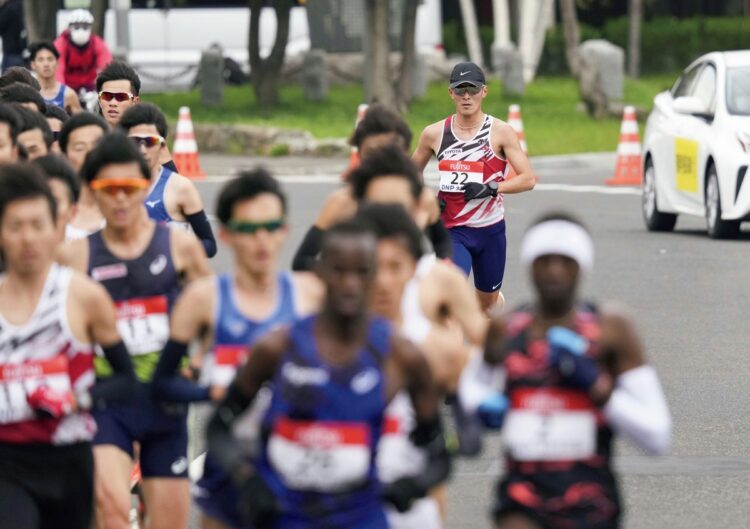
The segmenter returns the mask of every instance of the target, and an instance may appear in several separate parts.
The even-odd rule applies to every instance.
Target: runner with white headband
[[[547,215],[528,229],[521,245],[521,261],[529,270],[537,295],[534,303],[491,321],[484,357],[473,358],[461,379],[460,392],[464,405],[477,412],[488,427],[502,428],[507,470],[498,485],[492,514],[496,527],[504,529],[535,529],[555,527],[598,529],[619,527],[622,508],[611,463],[613,435],[620,434],[651,454],[665,454],[671,443],[671,418],[655,370],[646,364],[644,352],[631,319],[621,311],[599,310],[592,304],[579,302],[577,292],[582,274],[591,270],[594,259],[593,243],[588,233],[578,221],[564,214]]]

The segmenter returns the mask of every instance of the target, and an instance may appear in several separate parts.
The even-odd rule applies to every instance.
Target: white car
[[[671,90],[658,94],[654,100],[654,108],[649,116],[644,133],[643,157],[644,169],[642,207],[645,224],[650,231],[669,231],[674,228],[678,214],[705,216],[708,234],[713,238],[737,238],[741,222],[750,220],[750,177],[746,178],[750,157],[750,51],[710,52],[694,61],[677,80]]]

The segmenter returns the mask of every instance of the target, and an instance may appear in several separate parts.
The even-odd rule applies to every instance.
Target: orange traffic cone
[[[344,173],[342,175],[342,180],[346,181],[353,170],[359,165],[360,161],[360,157],[356,146],[352,146],[351,149],[350,158],[348,166]],[[355,122],[355,129],[363,118],[368,108],[368,104],[359,104],[357,111],[357,116]]]
[[[516,131],[522,151],[526,154],[528,153],[522,119],[520,106],[516,104],[509,105],[509,107],[507,123]],[[505,179],[509,179],[513,177],[517,174],[511,165],[508,163],[508,171]]]
[[[623,119],[620,131],[620,137],[617,149],[617,159],[614,177],[604,182],[608,185],[630,185],[637,186],[642,184],[642,163],[641,148],[639,139],[638,126],[636,119],[635,110],[633,106],[626,106],[624,109]]]
[[[176,132],[176,138],[173,147],[173,159],[181,175],[194,179],[200,179],[205,178],[206,174],[201,169],[196,141],[189,108],[185,106],[180,108]]]

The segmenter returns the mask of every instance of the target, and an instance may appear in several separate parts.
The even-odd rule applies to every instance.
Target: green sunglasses
[[[230,220],[227,224],[227,229],[232,232],[247,234],[253,234],[260,230],[265,230],[269,232],[274,232],[284,227],[285,223],[285,219],[280,219],[264,222],[251,222],[235,220]]]

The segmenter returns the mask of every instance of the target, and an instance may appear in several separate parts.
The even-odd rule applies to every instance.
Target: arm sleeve
[[[90,392],[92,407],[103,408],[109,403],[118,402],[125,402],[131,399],[135,388],[136,379],[131,360],[125,344],[121,341],[111,346],[102,348],[105,357],[113,369],[113,375],[96,381]]]
[[[163,350],[155,370],[152,383],[152,390],[156,398],[162,401],[186,403],[210,400],[209,388],[194,383],[181,376],[177,371],[182,358],[187,356],[187,344],[170,339]]]
[[[179,173],[179,171],[176,165],[173,160],[169,160],[169,161],[162,164],[162,166],[175,173]]]
[[[654,455],[663,455],[669,452],[671,444],[672,423],[666,400],[655,370],[650,366],[642,366],[625,372],[617,378],[616,387],[604,408],[605,415],[609,423],[617,432],[630,440],[644,450]]]
[[[436,256],[440,259],[451,259],[453,254],[452,242],[450,234],[441,219],[438,219],[435,223],[427,227],[426,232],[433,246]]]
[[[458,395],[459,401],[466,413],[474,415],[482,403],[492,395],[504,392],[505,388],[505,370],[500,366],[492,366],[484,361],[482,352],[477,349],[472,354],[459,379]]]
[[[229,387],[223,401],[218,405],[207,426],[207,435],[208,449],[217,459],[220,465],[231,475],[235,467],[245,462],[246,458],[240,446],[232,433],[232,427],[235,421],[251,403],[251,399],[246,398],[234,382]]]
[[[204,209],[195,213],[186,216],[187,221],[203,246],[207,256],[210,258],[216,255],[217,249],[217,244],[210,224]]]
[[[292,268],[293,271],[309,271],[313,269],[316,260],[321,248],[322,239],[324,231],[313,224],[308,230],[293,259]]]

